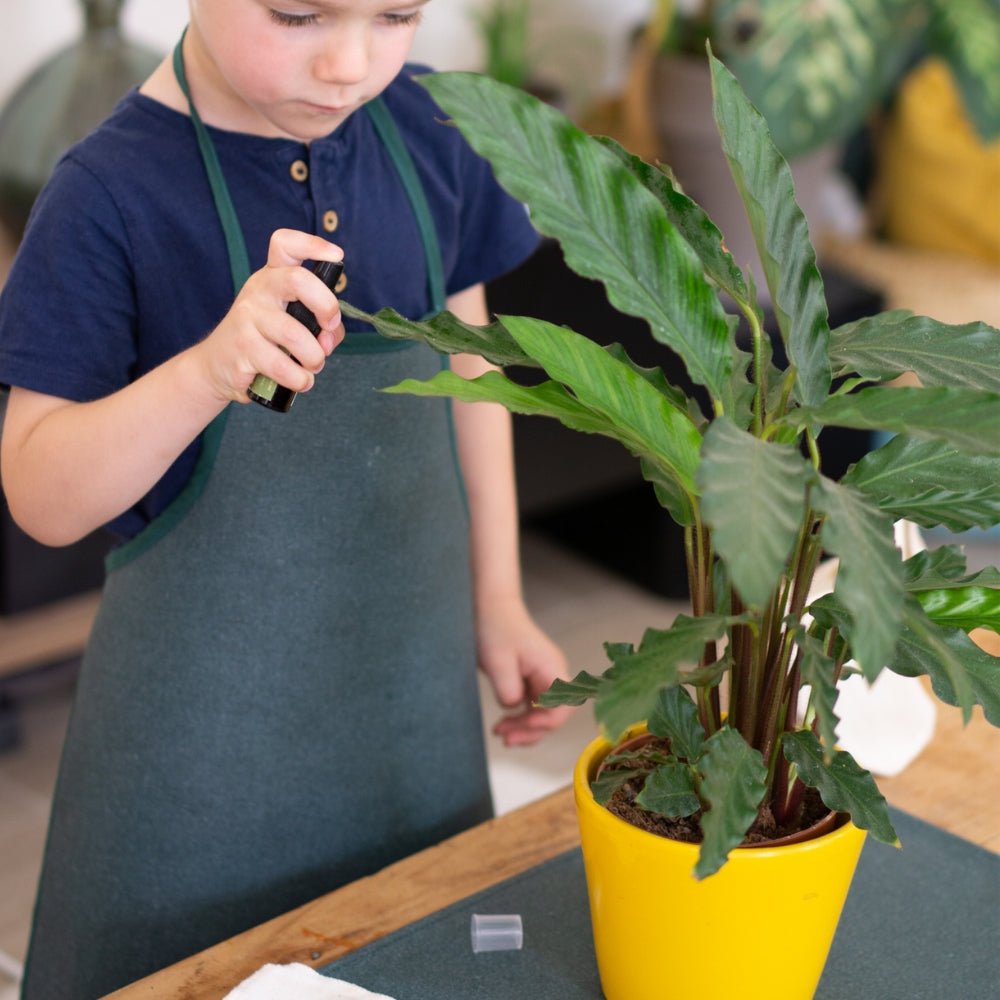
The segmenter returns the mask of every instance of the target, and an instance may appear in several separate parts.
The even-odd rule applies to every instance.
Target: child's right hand
[[[248,402],[247,389],[258,372],[287,388],[300,393],[311,388],[328,355],[345,336],[337,297],[302,263],[307,260],[340,260],[344,256],[340,248],[318,236],[292,230],[278,230],[271,236],[267,264],[248,279],[225,317],[210,335],[194,348],[210,389],[220,400]],[[290,301],[301,301],[315,316],[322,330],[316,338],[285,310]]]
[[[141,500],[188,445],[231,400],[248,402],[247,389],[258,371],[295,391],[306,391],[344,333],[336,297],[309,269],[302,267],[303,260],[342,259],[340,249],[317,236],[286,230],[273,234],[266,266],[250,277],[225,318],[204,340],[161,364],[128,385],[100,399],[82,403],[15,387],[10,391],[0,444],[3,484],[10,511],[22,529],[46,545],[64,545],[74,542]],[[288,301],[299,300],[316,315],[322,329],[317,339],[285,310]],[[292,352],[299,364],[283,352],[279,345]]]

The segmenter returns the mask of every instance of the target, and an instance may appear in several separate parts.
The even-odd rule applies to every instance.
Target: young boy
[[[345,258],[339,294],[367,311],[389,306],[415,318],[446,306],[470,323],[487,321],[483,283],[516,265],[534,249],[536,233],[403,67],[425,0],[190,0],[190,26],[177,52],[92,135],[64,158],[38,203],[0,303],[0,382],[12,386],[0,453],[7,502],[22,528],[47,544],[66,544],[107,523],[124,541],[111,554],[102,606],[83,663],[54,804],[23,995],[26,1000],[96,997],[488,817],[490,805],[474,669],[477,660],[510,713],[496,728],[508,744],[531,743],[566,717],[532,706],[538,694],[566,671],[562,654],[530,619],[521,595],[509,421],[503,409],[384,395],[376,389],[436,371],[443,361],[424,346],[391,344],[357,325],[344,330],[336,296],[302,264]],[[248,403],[247,388],[258,371],[302,395],[285,415]],[[285,310],[296,299],[313,311],[322,329],[316,339]],[[466,376],[487,369],[479,358],[455,357],[451,366]]]

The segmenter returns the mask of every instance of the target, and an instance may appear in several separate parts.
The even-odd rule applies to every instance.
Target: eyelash
[[[272,19],[280,25],[288,27],[295,27],[304,26],[313,23],[318,19],[316,14],[295,15],[270,8],[269,12]]]
[[[297,15],[270,8],[269,12],[272,19],[279,24],[286,27],[303,27],[314,23],[319,19],[316,13],[311,14]],[[421,18],[422,10],[416,10],[412,12],[400,14],[391,13],[383,15],[387,23],[392,26],[407,26],[416,22]]]
[[[384,15],[388,23],[395,26],[404,26],[412,24],[420,20],[422,16],[422,9],[418,9],[408,13],[397,13]]]

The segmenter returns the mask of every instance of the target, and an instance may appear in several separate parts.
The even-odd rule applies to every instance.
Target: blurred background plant
[[[528,0],[490,0],[486,5],[470,10],[482,40],[483,51],[481,71],[486,75],[500,82],[519,88],[567,111],[567,76],[564,65],[551,75],[550,68],[567,55],[559,36],[542,28],[539,23],[545,19],[534,16],[547,14],[545,8],[532,10]]]
[[[484,44],[484,73],[500,82],[524,89],[530,76],[529,41],[529,0],[495,0],[483,10],[474,10],[473,15],[478,25]]]
[[[979,136],[988,143],[1000,136],[1000,2],[996,0],[695,0],[655,0],[645,31],[646,42],[659,54],[688,53],[703,58],[707,38],[767,120],[777,146],[788,159],[808,152],[825,143],[845,139],[890,97],[906,72],[922,59],[937,58],[947,64],[955,80],[965,109]]]

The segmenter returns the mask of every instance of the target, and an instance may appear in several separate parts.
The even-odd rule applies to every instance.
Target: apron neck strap
[[[363,106],[395,168],[409,200],[417,222],[425,258],[432,315],[442,312],[446,305],[446,292],[441,254],[431,211],[411,156],[392,116],[380,96]],[[173,69],[179,85],[188,102],[189,112],[208,177],[217,213],[224,232],[235,296],[251,274],[248,252],[236,211],[212,140],[194,105],[185,72],[182,49],[186,28],[173,51]]]
[[[422,242],[428,275],[428,287],[431,303],[431,315],[436,315],[446,308],[446,295],[441,254],[431,211],[411,156],[392,116],[381,97],[377,97],[363,106],[378,136],[391,159],[413,209]]]
[[[182,50],[185,30],[173,51],[173,68],[180,87],[186,97],[199,148],[208,176],[217,213],[224,232],[235,297],[251,274],[249,258],[242,230],[211,138],[194,105],[185,73]]]

